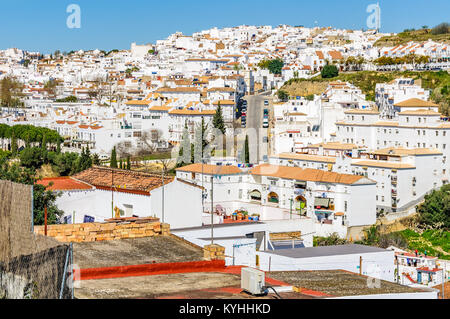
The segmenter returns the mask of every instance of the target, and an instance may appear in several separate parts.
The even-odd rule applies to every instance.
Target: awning
[[[250,197],[254,198],[258,198],[261,199],[261,194],[260,192],[255,190],[256,191],[254,191],[250,193]]]
[[[329,206],[330,199],[326,198],[316,198],[314,204],[314,206],[318,206],[327,207]]]

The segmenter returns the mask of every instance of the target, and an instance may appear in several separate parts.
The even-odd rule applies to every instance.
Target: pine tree
[[[111,153],[110,167],[113,168],[118,168],[117,157],[116,152],[116,148],[115,145]]]
[[[221,134],[225,134],[226,130],[223,118],[222,109],[219,101],[218,106],[218,107],[214,116],[213,117],[213,127],[221,131],[223,133]]]
[[[128,156],[127,159],[126,169],[129,170],[131,170],[131,165],[130,156]]]

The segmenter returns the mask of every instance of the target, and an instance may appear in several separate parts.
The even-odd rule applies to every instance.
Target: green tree
[[[110,167],[113,168],[118,168],[117,157],[116,151],[116,147],[114,145],[112,152],[111,151]]]
[[[337,67],[334,65],[333,65],[328,64],[324,66],[321,72],[322,79],[323,78],[331,78],[336,77],[339,75],[339,71]]]
[[[93,165],[99,166],[101,163],[99,156],[97,153],[94,153],[92,157],[92,161]]]
[[[250,162],[249,145],[249,139],[247,134],[246,137],[244,144],[244,163],[249,164]]]
[[[439,228],[450,229],[450,184],[448,184],[443,186],[440,190],[435,190],[430,194],[425,196],[425,200],[423,204],[419,205],[417,210],[419,214],[418,220],[421,225],[435,228]]]
[[[33,187],[33,206],[34,225],[44,225],[45,221],[45,207],[47,207],[47,224],[50,225],[59,223],[59,218],[65,213],[56,206],[56,199],[62,194],[60,193],[46,190],[46,186],[35,184]]]
[[[213,117],[213,127],[221,131],[223,133],[221,134],[225,134],[226,130],[221,107],[220,103],[219,101],[218,106],[216,112]]]
[[[282,69],[284,65],[284,64],[283,60],[279,59],[273,59],[275,60],[271,60],[268,67],[269,71],[273,74],[280,74],[282,73]]]
[[[46,156],[45,154],[45,150],[43,148],[35,147],[27,148],[26,148],[21,151],[19,156],[21,165],[27,168],[38,169],[44,164]]]
[[[285,102],[286,101],[289,99],[289,94],[284,90],[280,90],[282,89],[278,90],[277,95],[279,99],[280,100]]]
[[[195,137],[194,142],[191,146],[191,162],[193,163],[201,161],[202,158],[207,159],[214,150],[208,151],[207,146],[208,148],[207,133],[208,127],[205,122],[203,116],[201,123],[197,124],[195,130]]]
[[[18,151],[18,144],[17,139],[14,132],[12,132],[11,145],[11,151],[13,156],[16,156]]]
[[[130,156],[127,156],[126,162],[127,160],[126,164],[126,168],[127,170],[131,170],[131,163]]]
[[[177,159],[177,167],[181,167],[187,164],[192,163],[191,158],[191,144],[187,123],[186,121],[182,136],[182,139],[179,152],[179,155]]]

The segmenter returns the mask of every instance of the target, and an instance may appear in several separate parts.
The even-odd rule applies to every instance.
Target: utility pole
[[[211,181],[211,245],[214,245],[214,237],[213,239],[214,233],[214,218],[213,205],[214,207],[213,200],[213,190],[214,178],[214,174],[212,174]]]
[[[359,270],[361,276],[362,274],[362,256],[360,256],[360,263]]]
[[[162,174],[162,223],[166,222],[165,221],[164,216],[164,187],[165,189],[164,180],[164,176],[165,170],[164,165],[163,163]]]
[[[47,206],[45,206],[44,209],[44,220],[45,218],[44,225],[45,223],[44,231],[46,237],[47,235],[47,219],[48,215],[47,214]]]
[[[445,300],[445,284],[447,275],[446,274],[446,263],[444,263],[444,266],[442,276],[442,299]]]
[[[112,197],[112,203],[111,201],[112,207],[112,218],[114,219],[115,215],[114,217],[114,171],[115,170],[111,169],[112,177],[111,189]]]
[[[292,212],[293,200],[291,197],[290,202],[290,219],[292,219]]]

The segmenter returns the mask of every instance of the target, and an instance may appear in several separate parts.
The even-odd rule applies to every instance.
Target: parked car
[[[268,109],[264,109],[264,115],[268,115],[269,113]]]
[[[268,128],[269,127],[269,123],[267,118],[266,117],[263,121],[263,128]]]
[[[245,100],[243,100],[243,106],[247,106],[247,103],[249,103]]]
[[[267,100],[265,100],[264,103],[265,106],[268,106],[269,105],[269,101]]]

